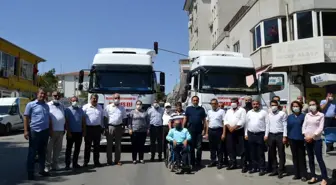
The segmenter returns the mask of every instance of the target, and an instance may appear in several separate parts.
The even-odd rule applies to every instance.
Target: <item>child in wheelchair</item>
[[[174,167],[178,172],[182,172],[183,169],[188,168],[189,168],[189,144],[188,144],[191,140],[191,136],[187,129],[182,127],[182,123],[180,119],[176,119],[175,121],[174,119],[174,128],[171,129],[168,134],[166,138],[172,147],[173,155],[173,161]]]

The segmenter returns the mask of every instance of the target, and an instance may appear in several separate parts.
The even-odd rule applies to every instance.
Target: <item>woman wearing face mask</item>
[[[308,183],[308,184],[312,184],[317,182],[317,178],[315,172],[315,168],[314,155],[315,155],[321,171],[322,180],[321,185],[326,185],[328,180],[327,171],[323,158],[322,153],[322,142],[321,135],[323,130],[324,124],[324,114],[320,112],[319,113],[320,108],[316,100],[311,100],[309,103],[309,112],[306,116],[302,127],[302,132],[304,135],[304,139],[306,143],[306,148],[309,160],[309,166],[312,177],[312,178]]]
[[[302,113],[302,104],[298,101],[293,101],[291,104],[290,108],[292,112],[293,113],[289,115],[287,119],[287,138],[289,139],[289,143],[292,154],[292,158],[294,165],[294,171],[295,169],[293,180],[296,180],[301,179],[302,181],[306,181],[307,179],[307,175],[306,158],[304,142],[304,137],[302,133],[302,126],[305,118],[305,114]]]
[[[137,162],[137,155],[139,155],[139,161],[144,164],[144,153],[145,143],[149,128],[149,120],[147,112],[142,109],[142,103],[139,99],[136,103],[136,109],[134,110],[130,113],[129,126],[129,134],[131,135],[132,149],[132,159],[134,164],[138,163]]]

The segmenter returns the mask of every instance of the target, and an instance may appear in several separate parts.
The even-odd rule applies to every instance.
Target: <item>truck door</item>
[[[290,101],[289,94],[289,80],[286,72],[267,72],[269,80],[270,83],[267,88],[266,92],[262,90],[261,99],[261,103],[263,108],[266,109],[268,108],[271,100],[273,96],[279,96],[281,100],[280,103],[283,106],[287,106],[287,108]],[[261,78],[264,73],[262,73],[262,75],[258,77],[258,82],[263,83]]]

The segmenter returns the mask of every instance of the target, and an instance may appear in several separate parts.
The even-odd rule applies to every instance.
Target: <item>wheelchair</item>
[[[166,151],[165,150],[167,158],[165,160],[165,164],[168,169],[170,169],[171,172],[182,173],[191,173],[192,166],[191,165],[190,148],[189,144],[187,150],[187,163],[189,164],[183,164],[183,161],[181,161],[178,163],[182,165],[179,166],[174,155],[174,153],[173,144],[171,143],[166,144],[168,145]]]

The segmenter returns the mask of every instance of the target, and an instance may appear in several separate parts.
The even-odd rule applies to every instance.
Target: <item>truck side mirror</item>
[[[160,92],[164,93],[165,91],[165,86],[160,86]]]
[[[188,72],[187,75],[187,84],[190,84],[191,82],[192,77],[192,73],[190,72]]]
[[[284,84],[285,78],[283,74],[276,74],[262,73],[260,77],[260,89],[261,93],[266,93],[271,92],[280,91],[284,89]]]
[[[83,83],[84,77],[84,70],[80,70],[79,75],[79,82],[80,84]]]
[[[81,91],[83,90],[83,85],[81,84],[78,85],[78,90]]]
[[[165,73],[161,72],[160,73],[160,85],[164,86],[165,84]]]

